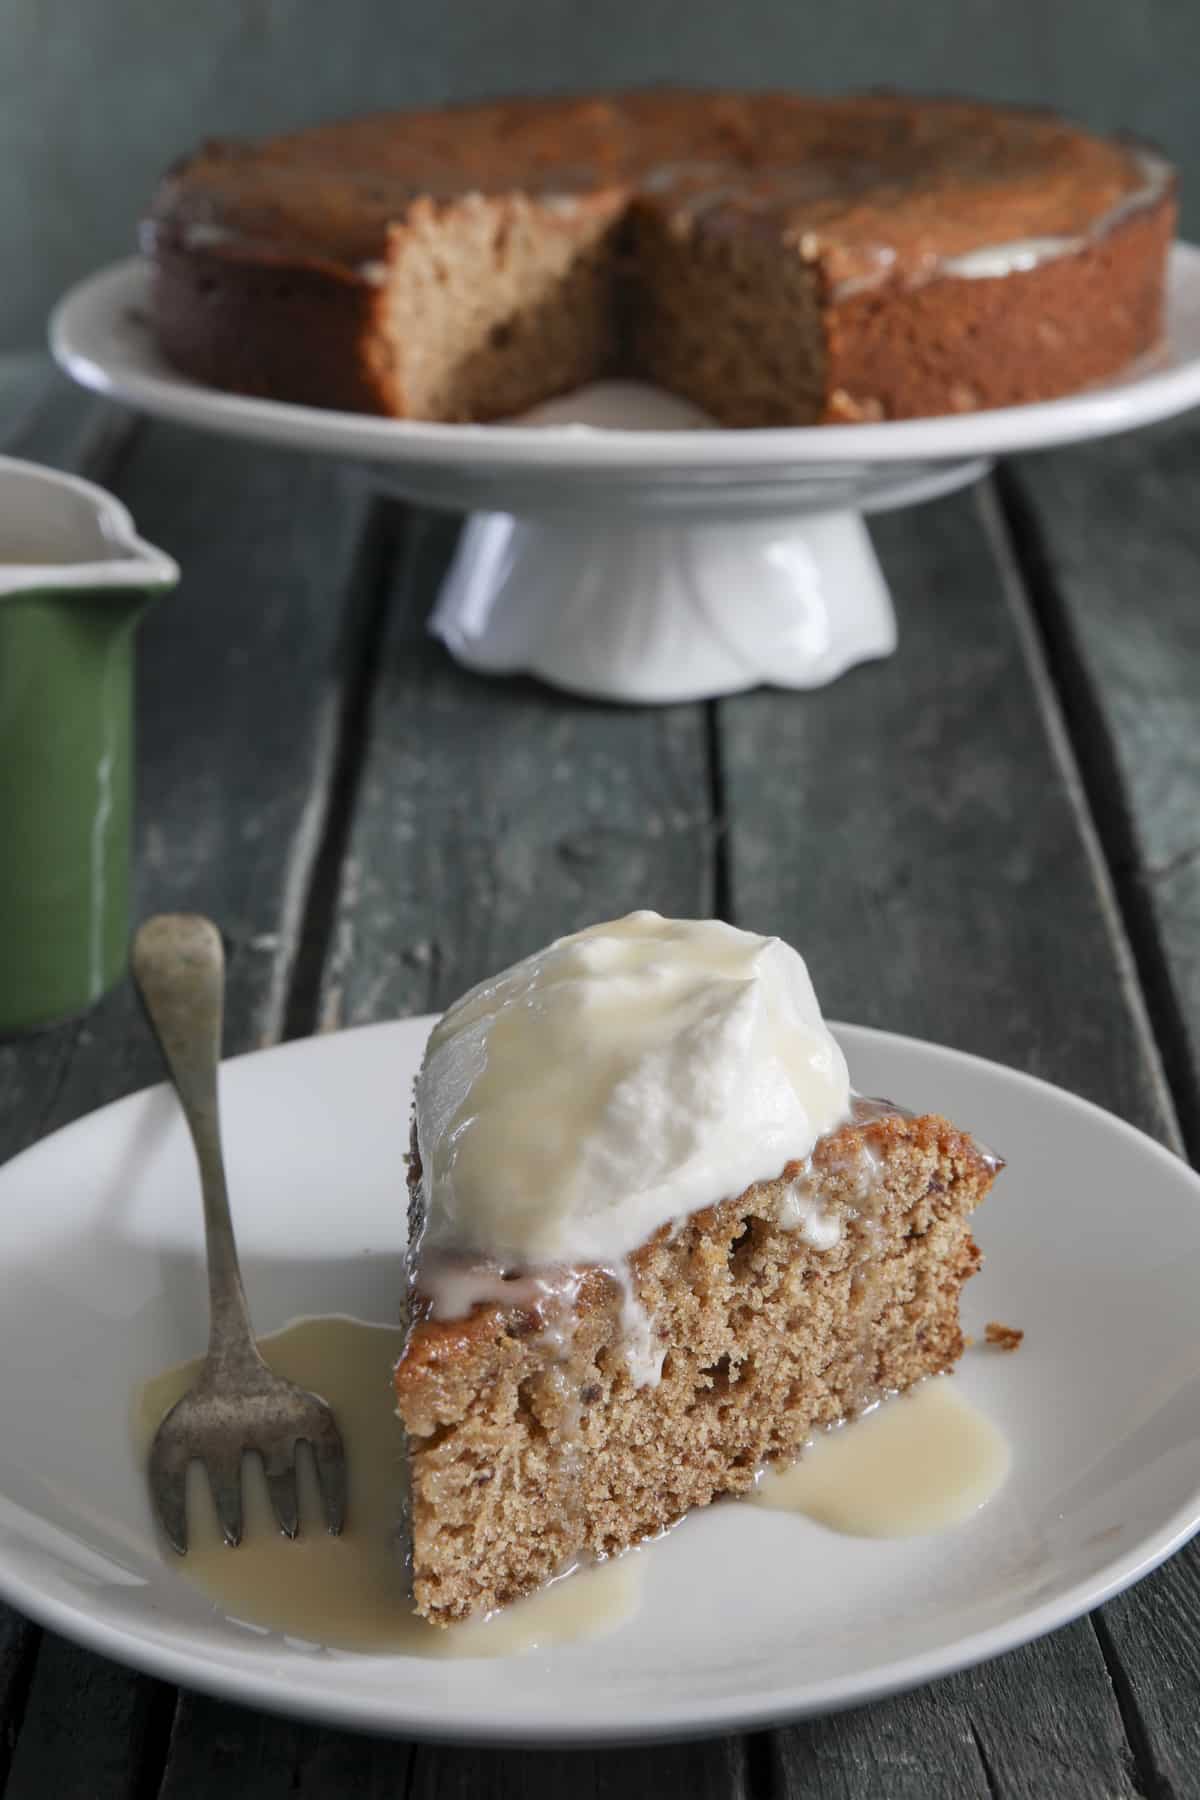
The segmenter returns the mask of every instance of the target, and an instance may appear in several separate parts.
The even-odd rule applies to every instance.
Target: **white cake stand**
[[[800,689],[824,685],[856,662],[889,654],[897,642],[894,612],[862,515],[933,498],[975,479],[996,455],[1099,437],[1164,418],[1200,402],[1200,249],[1179,243],[1171,253],[1167,340],[1160,351],[1113,382],[1055,402],[937,419],[819,428],[721,430],[687,404],[642,384],[615,382],[585,388],[514,422],[479,427],[411,423],[240,397],[188,382],[162,361],[145,322],[147,267],[135,259],[105,269],[68,293],[52,316],[49,339],[58,362],[80,383],[160,417],[235,435],[370,460],[408,498],[470,513],[431,625],[461,663],[489,674],[531,673],[576,693],[623,701],[666,702],[726,695],[764,682]]]

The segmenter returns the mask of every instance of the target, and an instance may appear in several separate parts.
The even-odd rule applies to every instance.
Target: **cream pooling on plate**
[[[850,1093],[845,1059],[824,1023],[803,959],[781,940],[756,936],[716,921],[676,921],[645,910],[562,939],[467,993],[432,1032],[416,1088],[416,1123],[425,1201],[425,1247],[468,1252],[518,1265],[618,1262],[665,1225],[779,1174],[787,1162],[801,1159],[849,1113]]]

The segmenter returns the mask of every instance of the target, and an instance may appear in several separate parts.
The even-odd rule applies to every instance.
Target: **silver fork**
[[[345,1506],[345,1458],[340,1432],[326,1402],[270,1371],[256,1348],[239,1267],[220,1140],[217,1077],[222,1032],[224,960],[220,934],[209,920],[194,915],[161,915],[145,922],[135,936],[132,959],[134,977],[182,1107],[196,1151],[202,1188],[210,1303],[210,1333],[207,1355],[196,1383],[166,1414],[151,1445],[148,1473],[153,1505],[169,1541],[181,1555],[188,1550],[186,1475],[190,1463],[198,1460],[206,1469],[225,1543],[238,1546],[242,1535],[242,1457],[249,1452],[260,1455],[279,1530],[292,1539],[299,1529],[296,1452],[301,1440],[311,1446],[328,1531],[341,1533]]]

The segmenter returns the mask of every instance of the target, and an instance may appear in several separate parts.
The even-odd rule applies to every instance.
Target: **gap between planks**
[[[411,514],[402,504],[376,492],[371,500],[348,585],[339,683],[329,695],[322,730],[321,768],[301,830],[287,889],[283,921],[284,950],[277,963],[278,988],[272,997],[271,1017],[278,1037],[284,1040],[311,1035],[321,1028],[321,990],[333,943],[344,862],[367,753],[370,719],[388,616],[393,561],[410,562]]]
[[[731,924],[735,924],[732,914],[733,898],[727,827],[727,799],[721,731],[720,700],[710,699],[705,704],[705,736],[708,764],[709,798],[713,837],[712,908],[714,917]]]

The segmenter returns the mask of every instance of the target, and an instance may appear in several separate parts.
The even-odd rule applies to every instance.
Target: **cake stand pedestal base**
[[[565,690],[599,699],[650,704],[699,700],[742,691],[763,683],[800,690],[824,686],[857,662],[889,655],[897,642],[891,599],[862,517],[851,511],[719,519],[649,520],[625,513],[522,515],[488,512],[469,517],[429,626],[463,665],[487,674],[529,673]]]

